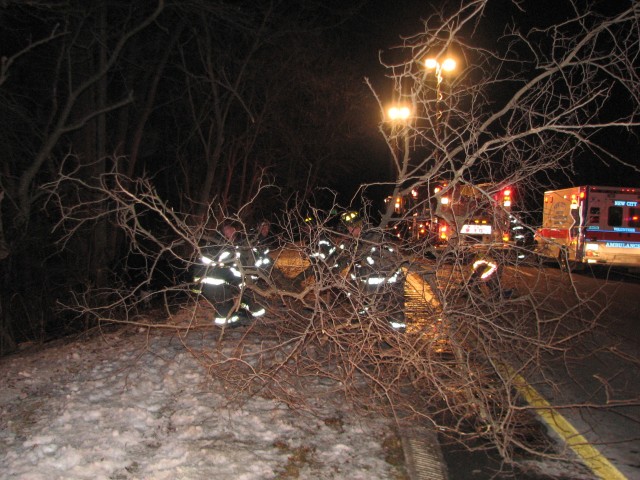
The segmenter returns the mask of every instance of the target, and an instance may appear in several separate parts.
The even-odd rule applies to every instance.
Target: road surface
[[[526,378],[551,405],[561,408],[560,413],[573,427],[613,465],[614,470],[605,470],[602,478],[615,478],[640,479],[640,278],[625,273],[600,270],[569,274],[551,266],[543,269],[524,267],[508,271],[505,278],[521,292],[529,292],[545,299],[551,312],[555,309],[573,309],[573,313],[562,319],[564,332],[578,332],[588,326],[588,331],[572,340],[565,351],[547,355],[544,359],[546,378]],[[582,298],[582,306],[578,306],[578,298]],[[618,478],[615,469],[622,475]]]

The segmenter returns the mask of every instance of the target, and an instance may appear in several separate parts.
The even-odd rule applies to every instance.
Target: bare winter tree
[[[58,271],[59,264],[46,266],[54,249],[42,244],[50,225],[50,218],[41,214],[43,196],[40,187],[57,173],[61,152],[73,151],[77,157],[94,166],[98,173],[102,167],[96,159],[104,157],[109,145],[108,116],[133,101],[130,92],[125,90],[115,95],[108,91],[108,84],[131,43],[158,18],[164,7],[163,1],[148,8],[127,10],[127,20],[113,29],[108,24],[107,17],[111,11],[107,2],[100,2],[85,9],[51,2],[4,2],[3,7],[3,55],[0,85],[2,96],[1,110],[4,122],[14,127],[3,132],[2,143],[6,154],[0,179],[5,199],[2,206],[3,231],[11,254],[3,271],[3,294],[13,300],[4,302],[3,316],[22,340],[45,335],[48,295],[36,294],[43,304],[25,299],[39,290],[52,293],[60,287],[45,283],[53,278],[44,272]],[[106,283],[108,266],[113,260],[113,244],[106,222],[101,222],[85,236],[83,242],[76,244],[74,267],[67,270],[69,277],[97,284]],[[25,35],[21,29],[32,32],[33,36]],[[82,275],[78,272],[88,266]]]
[[[638,78],[634,54],[638,47],[637,31],[638,10],[636,5],[605,18],[592,11],[586,12],[573,3],[575,18],[542,29],[534,28],[523,34],[518,25],[509,25],[494,49],[473,45],[484,21],[491,21],[484,16],[489,2],[474,0],[450,16],[440,15],[425,21],[425,33],[406,38],[402,51],[407,54],[395,63],[384,63],[396,85],[397,102],[410,107],[410,116],[406,122],[390,129],[382,125],[391,147],[397,172],[398,196],[408,195],[414,188],[446,179],[451,186],[468,183],[494,182],[532,188],[554,175],[574,171],[578,154],[587,152],[610,165],[624,166],[637,173],[638,165],[612,148],[611,138],[626,138],[638,125]],[[455,59],[458,65],[450,73],[442,63],[447,58]],[[380,106],[387,120],[386,106],[380,98]],[[425,66],[426,59],[434,60],[433,66]]]
[[[154,177],[155,186],[165,200],[191,216],[211,217],[207,205],[215,198],[218,206],[239,208],[262,189],[259,180],[264,172],[287,179],[278,182],[290,191],[308,189],[317,178],[318,165],[330,163],[318,154],[318,147],[330,142],[317,138],[324,124],[324,113],[304,122],[311,135],[291,136],[291,126],[303,123],[280,113],[288,103],[302,104],[298,99],[323,99],[323,91],[348,91],[334,82],[348,83],[348,75],[334,75],[333,80],[298,65],[296,58],[311,62],[320,55],[321,48],[308,55],[306,35],[322,35],[308,24],[323,21],[324,6],[313,4],[290,13],[287,5],[276,2],[256,8],[240,8],[232,2],[141,3],[104,1],[87,4],[72,2],[3,2],[2,7],[2,63],[0,67],[0,116],[9,127],[0,133],[5,160],[0,171],[3,251],[2,292],[11,302],[4,299],[2,313],[9,325],[19,323],[17,337],[25,339],[65,330],[44,305],[39,306],[25,299],[39,290],[47,293],[36,297],[45,303],[77,289],[94,286],[100,289],[118,282],[117,277],[129,268],[123,232],[113,227],[107,196],[90,187],[86,197],[70,196],[76,202],[91,206],[96,221],[66,241],[64,251],[57,251],[49,232],[59,219],[44,201],[41,186],[54,180],[68,157],[94,169],[78,168],[88,186],[113,169],[109,159],[118,158],[118,170],[134,184],[138,177]],[[263,195],[256,217],[272,210],[282,186]],[[299,160],[295,169],[289,159],[295,156]],[[304,75],[317,83],[309,86]],[[326,133],[328,138],[335,136],[335,130]]]
[[[379,129],[387,141],[395,171],[389,205],[379,218],[365,197],[359,234],[352,223],[345,232],[333,222],[352,207],[335,202],[323,208],[305,201],[291,202],[277,220],[277,248],[270,256],[276,266],[262,269],[253,264],[232,265],[238,280],[233,306],[256,300],[266,311],[237,335],[228,335],[232,313],[221,314],[215,295],[205,296],[202,284],[219,285],[224,279],[192,272],[232,256],[208,254],[209,249],[237,247],[219,236],[222,224],[229,221],[248,238],[255,239],[247,219],[269,183],[260,175],[241,176],[246,194],[233,210],[221,207],[212,193],[224,195],[235,165],[248,166],[255,132],[245,130],[249,118],[259,121],[264,110],[255,107],[252,89],[237,90],[226,70],[182,68],[190,87],[212,103],[187,102],[197,140],[194,150],[212,162],[200,164],[208,193],[196,201],[203,213],[194,222],[191,208],[173,209],[147,175],[135,179],[120,171],[116,160],[91,183],[71,155],[47,190],[62,214],[58,227],[64,242],[106,214],[123,233],[142,273],[136,281],[78,295],[67,309],[101,322],[132,323],[140,327],[173,329],[180,334],[215,329],[218,341],[237,341],[234,356],[224,356],[221,349],[194,352],[216,377],[228,383],[230,395],[260,394],[275,395],[297,408],[310,407],[295,391],[296,382],[311,374],[335,381],[336,390],[367,413],[393,415],[399,423],[425,421],[472,447],[496,449],[507,463],[516,461],[515,452],[566,460],[566,452],[555,449],[552,440],[535,430],[533,416],[518,394],[520,374],[545,380],[545,359],[558,354],[568,356],[597,328],[603,308],[595,300],[599,292],[584,294],[571,287],[572,298],[559,300],[545,286],[544,270],[537,273],[540,285],[520,281],[517,248],[471,248],[460,235],[439,246],[413,234],[390,247],[396,254],[382,276],[358,277],[358,271],[389,245],[384,229],[393,225],[416,227],[416,217],[432,223],[444,219],[452,228],[488,205],[496,222],[511,213],[493,197],[507,185],[524,198],[525,192],[534,194],[557,176],[575,175],[577,159],[589,156],[636,171],[639,165],[621,155],[607,139],[638,130],[639,7],[635,3],[606,15],[569,1],[571,16],[551,25],[523,29],[511,24],[499,38],[481,42],[486,22],[491,22],[488,0],[473,0],[428,18],[420,34],[406,37],[391,59],[381,58],[395,86],[397,107],[407,106],[409,115],[402,124],[389,125],[386,103],[370,83],[384,118]],[[502,276],[493,290],[475,282],[471,268],[479,253],[488,254]],[[167,257],[176,271],[168,288],[153,290],[153,274]],[[137,315],[148,299],[161,298],[168,321],[158,325],[156,319]],[[245,349],[241,337],[260,334],[266,347],[258,351]],[[441,201],[469,191],[466,210]],[[403,305],[391,300],[391,283],[404,282]],[[444,60],[451,54],[458,60],[455,74],[447,75]],[[608,406],[638,404],[638,399],[613,397]],[[220,117],[243,111],[242,122],[227,124]],[[198,52],[208,61],[216,56],[206,41]],[[502,295],[507,281],[519,290],[517,296]],[[333,249],[323,256],[314,247],[326,241]],[[250,48],[235,67],[242,71],[252,53]],[[106,299],[98,309],[91,301],[97,293]],[[252,252],[258,245],[249,241],[241,247]],[[427,70],[426,58],[434,59],[434,70]],[[204,26],[205,38],[216,33]],[[230,162],[219,163],[223,151]],[[395,316],[402,311],[404,327]],[[239,132],[223,130],[238,125]],[[226,145],[230,137],[239,144]]]
[[[557,23],[526,27],[519,23],[509,24],[499,38],[485,38],[493,9],[490,1],[470,1],[427,19],[422,33],[405,38],[401,47],[380,58],[396,88],[391,113],[385,99],[376,94],[384,120],[380,128],[388,143],[396,175],[393,194],[380,224],[403,223],[416,227],[416,217],[430,226],[443,219],[458,235],[450,238],[446,249],[434,249],[431,244],[419,244],[420,252],[433,256],[432,289],[438,298],[437,318],[443,322],[454,359],[448,373],[437,371],[446,381],[436,380],[425,367],[423,351],[406,367],[418,375],[426,396],[437,391],[457,418],[472,419],[476,427],[458,430],[468,436],[489,437],[505,459],[511,459],[514,446],[523,447],[514,426],[523,420],[517,402],[511,397],[515,376],[503,368],[508,362],[535,378],[543,378],[541,359],[561,351],[567,356],[595,329],[601,310],[584,312],[592,299],[575,291],[575,312],[566,305],[553,305],[547,296],[530,292],[514,301],[495,298],[488,290],[476,296],[470,278],[470,266],[479,253],[491,255],[501,268],[513,266],[514,251],[485,246],[471,248],[455,230],[478,214],[505,187],[514,188],[522,201],[561,180],[575,181],[587,162],[600,162],[601,169],[614,165],[634,176],[640,167],[617,142],[637,143],[639,117],[637,56],[640,43],[638,32],[640,13],[637,3],[609,9],[607,14],[573,1],[566,4],[569,14]],[[474,189],[473,208],[458,212],[454,200],[447,204],[442,199],[455,199],[464,190]],[[495,202],[494,221],[513,213]],[[395,199],[408,199],[412,202],[398,206]],[[463,394],[453,402],[452,388]],[[514,1],[514,13],[526,6]],[[638,398],[616,400],[620,405]],[[524,227],[533,233],[534,223]]]
[[[637,164],[621,155],[608,140],[638,130],[638,6],[603,15],[570,2],[573,18],[525,32],[511,25],[494,44],[479,45],[474,38],[489,18],[485,17],[488,1],[465,2],[458,10],[429,18],[422,34],[406,38],[392,62],[382,59],[396,85],[397,101],[409,106],[411,116],[402,125],[382,125],[397,172],[392,199],[410,197],[415,190],[429,192],[399,217],[392,202],[379,223],[412,222],[415,213],[448,220],[450,225],[474,213],[450,211],[440,199],[466,188],[475,188],[474,201],[484,209],[504,186],[514,186],[522,197],[538,192],[554,178],[576,175],[579,166],[574,163],[587,153],[605,164],[613,163],[637,172]],[[370,410],[388,404],[396,415],[426,419],[466,442],[489,440],[506,461],[512,461],[518,448],[538,455],[562,458],[542,439],[534,445],[524,439],[533,429],[530,413],[516,393],[519,378],[507,364],[531,378],[545,378],[543,360],[558,353],[571,356],[597,327],[602,310],[594,301],[596,294],[582,294],[573,288],[574,298],[568,305],[553,302],[549,290],[526,289],[516,276],[510,279],[522,290],[516,299],[477,289],[471,281],[469,255],[482,251],[451,241],[446,249],[436,249],[427,243],[414,248],[405,244],[404,264],[416,295],[423,298],[416,308],[420,311],[402,336],[388,329],[389,309],[366,309],[366,296],[342,275],[316,264],[313,277],[296,296],[279,289],[283,302],[292,308],[275,312],[269,331],[289,347],[283,361],[263,365],[263,375],[281,395],[291,396],[280,374],[319,374],[340,379],[349,397]],[[286,256],[292,264],[308,255],[294,240],[293,219],[305,216],[289,213],[282,231],[291,232]],[[501,269],[511,269],[517,256],[511,249],[489,250]],[[242,391],[256,379],[254,369],[247,370],[248,376],[228,374]],[[321,221],[312,229],[311,240],[334,235],[328,222]],[[458,67],[454,77],[445,78],[444,60],[449,53],[457,55]],[[616,398],[609,405],[638,404],[638,398]],[[426,58],[436,59],[435,71],[426,71]],[[228,365],[228,359],[211,359],[213,366]],[[509,213],[494,205],[496,218]],[[431,188],[436,185],[442,188],[436,196]],[[386,120],[386,105],[379,99]],[[250,367],[239,360],[237,367]],[[425,261],[425,254],[436,257]]]
[[[212,22],[210,13],[204,10],[197,14],[187,37],[180,47],[181,68],[184,78],[176,95],[185,98],[180,110],[172,112],[177,121],[184,121],[185,113],[194,130],[178,146],[177,154],[189,194],[197,206],[194,215],[203,216],[213,198],[225,209],[238,209],[254,196],[259,185],[256,181],[264,170],[277,179],[283,195],[301,191],[308,195],[320,178],[329,183],[345,172],[348,162],[344,161],[350,139],[341,136],[341,130],[362,131],[354,119],[355,106],[366,92],[345,61],[336,62],[332,53],[336,48],[313,29],[318,6],[290,10],[286,5],[277,3],[258,12],[239,10],[232,22]],[[307,45],[314,42],[318,48],[311,52]],[[233,52],[227,45],[233,41]]]

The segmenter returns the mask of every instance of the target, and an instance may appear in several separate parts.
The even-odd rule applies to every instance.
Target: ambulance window
[[[640,208],[629,208],[628,226],[631,227],[640,227]]]
[[[598,207],[591,207],[589,210],[589,222],[587,223],[599,224],[600,219],[599,214],[600,216],[600,208]]]
[[[623,207],[618,207],[613,206],[609,207],[608,222],[608,226],[622,226],[623,214]]]

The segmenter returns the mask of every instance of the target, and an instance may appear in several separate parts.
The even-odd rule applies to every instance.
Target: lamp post
[[[435,165],[439,164],[440,148],[441,122],[442,112],[442,105],[443,97],[442,90],[443,74],[453,72],[457,66],[456,60],[450,57],[441,59],[437,58],[427,58],[424,63],[427,73],[434,72],[436,80],[436,87],[434,136],[434,150],[433,157]],[[429,195],[429,202],[425,207],[430,209],[432,220],[433,218],[434,209],[431,202],[431,198]],[[443,234],[440,231],[436,232],[431,233],[437,233],[439,237]],[[439,210],[436,203],[435,211]],[[445,199],[443,198],[443,204]]]
[[[386,109],[385,114],[385,120],[390,126],[391,130],[391,134],[388,139],[393,161],[391,176],[395,179],[402,177],[405,173],[407,166],[409,155],[409,139],[408,128],[413,116],[413,110],[412,106],[405,104],[393,104]],[[390,200],[387,205],[386,211],[381,222],[381,226],[387,226],[395,210],[401,210],[401,205],[395,205],[399,196],[399,183],[395,181],[395,186]]]
[[[443,72],[448,73],[454,71],[457,66],[457,61],[449,56],[441,61],[435,58],[427,58],[425,61],[425,67],[428,72],[433,71],[436,77],[436,107],[435,130],[435,142],[437,145],[440,132],[440,119],[442,115],[442,110],[441,106],[442,98],[442,91],[441,86],[443,79]],[[436,157],[438,150],[436,147]]]
[[[413,115],[413,110],[411,106],[404,104],[394,104],[389,107],[386,112],[386,120],[391,126],[392,152],[396,170],[391,175],[400,174],[402,170],[402,166],[406,164],[409,152],[409,136],[407,130],[408,125]],[[400,148],[400,138],[402,138],[403,146]],[[405,157],[400,159],[401,154]]]

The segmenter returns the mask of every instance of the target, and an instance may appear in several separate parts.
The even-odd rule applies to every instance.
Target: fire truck
[[[452,240],[469,244],[492,245],[507,244],[513,240],[511,234],[513,215],[511,214],[512,208],[513,189],[509,187],[500,188],[497,184],[489,183],[474,185],[461,185],[448,189],[446,184],[434,188],[434,195],[436,203],[435,214],[435,226],[438,240],[443,244]]]
[[[423,188],[413,190],[410,196],[393,199],[389,197],[386,202],[394,201],[394,212],[401,220],[391,225],[395,235],[406,240],[417,241],[426,240],[431,244],[444,245],[452,241],[474,244],[491,244],[506,243],[514,240],[512,233],[514,217],[511,213],[512,207],[513,191],[511,187],[501,187],[492,183],[450,186],[446,183],[439,183],[429,189]]]
[[[542,227],[537,230],[535,238],[536,252],[544,258],[557,259],[562,267],[568,269],[580,269],[588,264],[618,266],[635,268],[640,267],[640,188],[605,187],[597,186],[578,186],[544,192],[543,218]]]

